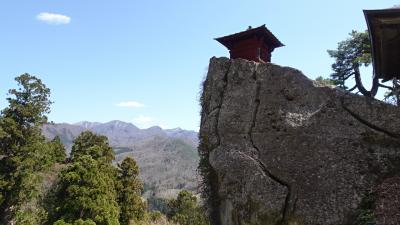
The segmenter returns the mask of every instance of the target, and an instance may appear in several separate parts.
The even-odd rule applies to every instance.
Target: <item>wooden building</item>
[[[271,54],[274,49],[280,47],[285,46],[266,28],[265,24],[261,26],[256,28],[249,27],[246,31],[214,39],[216,40],[229,49],[231,59],[240,58],[262,63],[271,62]]]
[[[374,71],[374,76],[379,78],[384,82],[395,78],[400,79],[400,8],[389,8],[391,9],[375,10],[364,10],[365,17],[367,21],[369,33],[370,34],[372,49],[372,55]]]

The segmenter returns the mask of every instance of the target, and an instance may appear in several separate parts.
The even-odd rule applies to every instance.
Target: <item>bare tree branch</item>
[[[381,87],[386,88],[392,91],[394,90],[394,88],[389,86],[384,85],[380,83],[378,84],[380,88]]]
[[[351,92],[357,88],[357,85],[356,85],[351,88],[347,90],[350,92]]]

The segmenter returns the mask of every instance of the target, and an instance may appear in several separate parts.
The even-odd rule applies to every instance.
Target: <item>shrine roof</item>
[[[264,37],[264,42],[265,40],[266,44],[273,48],[275,48],[285,46],[266,28],[265,24],[261,26],[254,28],[248,27],[250,28],[246,30],[241,32],[226,36],[214,39],[216,40],[229,49],[233,46],[234,43],[256,36]]]

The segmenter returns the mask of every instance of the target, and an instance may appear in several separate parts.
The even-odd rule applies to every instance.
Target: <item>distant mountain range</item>
[[[119,121],[111,121],[106,123],[88,122],[85,121],[74,124],[61,123],[59,124],[48,124],[42,127],[43,133],[48,139],[52,139],[56,136],[60,137],[68,152],[70,152],[74,140],[82,131],[89,130],[98,134],[107,136],[110,144],[113,147],[116,154],[116,164],[128,156],[135,158],[141,169],[141,177],[145,184],[147,198],[153,195],[166,198],[175,196],[178,191],[182,189],[187,189],[193,191],[197,191],[198,178],[196,171],[199,158],[197,153],[198,137],[197,132],[185,130],[179,128],[171,129],[163,129],[157,126],[151,127],[147,129],[141,129],[130,123]]]

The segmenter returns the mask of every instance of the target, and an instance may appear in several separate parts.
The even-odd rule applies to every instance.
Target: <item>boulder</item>
[[[375,100],[352,94],[334,87],[323,85],[309,79],[298,70],[269,63],[264,64],[240,59],[212,58],[204,85],[201,101],[202,107],[199,152],[217,177],[213,182],[207,181],[207,176],[204,183],[215,186],[207,189],[216,192],[211,196],[217,196],[217,204],[213,204],[211,211],[216,212],[215,222],[224,225],[265,224],[294,223],[315,225],[319,224],[330,225],[351,224],[358,220],[361,213],[370,210],[362,208],[364,199],[387,179],[400,174],[400,111],[397,107]],[[378,221],[373,213],[372,219]]]

